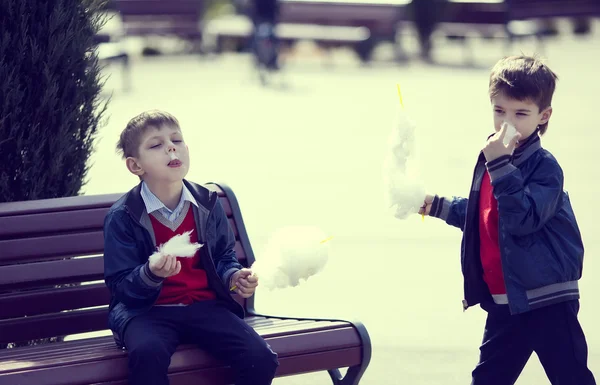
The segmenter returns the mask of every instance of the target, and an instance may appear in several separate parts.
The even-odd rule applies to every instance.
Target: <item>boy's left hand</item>
[[[511,155],[513,152],[517,143],[521,136],[518,132],[512,139],[507,146],[504,145],[503,140],[507,130],[507,125],[503,124],[500,130],[491,137],[488,140],[486,144],[483,149],[483,152],[487,162],[490,162],[502,156],[507,155]]]
[[[232,275],[230,282],[230,288],[236,287],[233,291],[239,295],[244,298],[249,298],[254,294],[255,290],[258,285],[258,277],[252,273],[252,269],[244,268],[239,270]]]

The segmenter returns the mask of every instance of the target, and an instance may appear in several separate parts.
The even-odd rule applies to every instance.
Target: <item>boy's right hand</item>
[[[424,199],[423,205],[420,208],[418,212],[421,215],[429,215],[434,198],[434,196],[432,195],[427,194]]]
[[[181,269],[181,264],[175,256],[169,255],[164,255],[160,254],[157,258],[150,258],[149,265],[150,271],[157,276],[165,278],[175,275],[179,273]]]

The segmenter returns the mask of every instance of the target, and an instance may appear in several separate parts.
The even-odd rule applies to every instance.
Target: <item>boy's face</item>
[[[126,163],[129,170],[134,174],[140,176],[149,184],[156,183],[168,183],[181,182],[186,175],[189,169],[189,152],[179,128],[170,126],[163,126],[157,129],[149,128],[142,136],[138,151],[139,155],[137,158],[131,157],[127,158]]]
[[[521,135],[521,141],[532,135],[535,131],[538,125],[548,122],[552,113],[552,108],[549,107],[541,111],[535,103],[529,100],[521,101],[510,98],[501,93],[491,99],[494,119],[494,127],[496,132],[500,131],[503,122],[505,121],[513,125]]]

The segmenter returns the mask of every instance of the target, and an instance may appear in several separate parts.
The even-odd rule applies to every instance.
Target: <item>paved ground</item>
[[[402,66],[381,63],[362,69],[350,54],[338,51],[325,66],[320,58],[293,57],[286,74],[287,90],[260,88],[245,56],[227,55],[212,61],[186,56],[133,60],[133,92],[123,93],[119,88],[120,73],[115,66],[106,91],[114,90],[108,120],[95,154],[86,194],[124,192],[137,182],[113,152],[118,134],[131,116],[150,108],[166,109],[179,117],[194,161],[188,178],[201,182],[215,180],[228,182],[237,194],[257,256],[271,231],[288,224],[316,224],[334,236],[331,261],[325,272],[299,288],[272,293],[258,292],[257,303],[260,311],[345,316],[362,319],[370,330],[375,348],[372,363],[363,384],[468,384],[470,371],[476,362],[484,314],[479,308],[461,312],[462,286],[459,263],[459,232],[429,218],[423,224],[418,216],[402,222],[388,216],[383,206],[380,173],[384,145],[398,106],[395,84],[401,82],[407,109],[418,124],[418,136],[423,175],[430,191],[461,196],[468,191],[473,161],[491,127],[491,113],[486,96],[488,69],[503,53],[501,44],[476,44],[477,66],[461,67],[462,49],[451,44],[438,50],[439,58],[448,65],[432,66],[418,63]],[[600,211],[594,203],[599,185],[594,156],[600,136],[596,114],[600,33],[578,42],[567,37],[551,42],[544,55],[561,78],[554,101],[555,110],[544,145],[553,151],[561,163],[585,241],[587,257],[582,286],[581,321],[589,339],[591,368],[600,376],[600,313],[593,294],[600,291],[600,243],[593,228]],[[535,356],[517,384],[548,384]],[[277,384],[327,384],[326,373],[276,380]],[[531,46],[525,43],[512,51],[531,53]]]

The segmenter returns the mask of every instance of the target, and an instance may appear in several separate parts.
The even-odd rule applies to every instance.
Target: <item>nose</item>
[[[168,153],[173,152],[177,149],[176,148],[175,146],[171,141],[166,147],[166,149]]]

